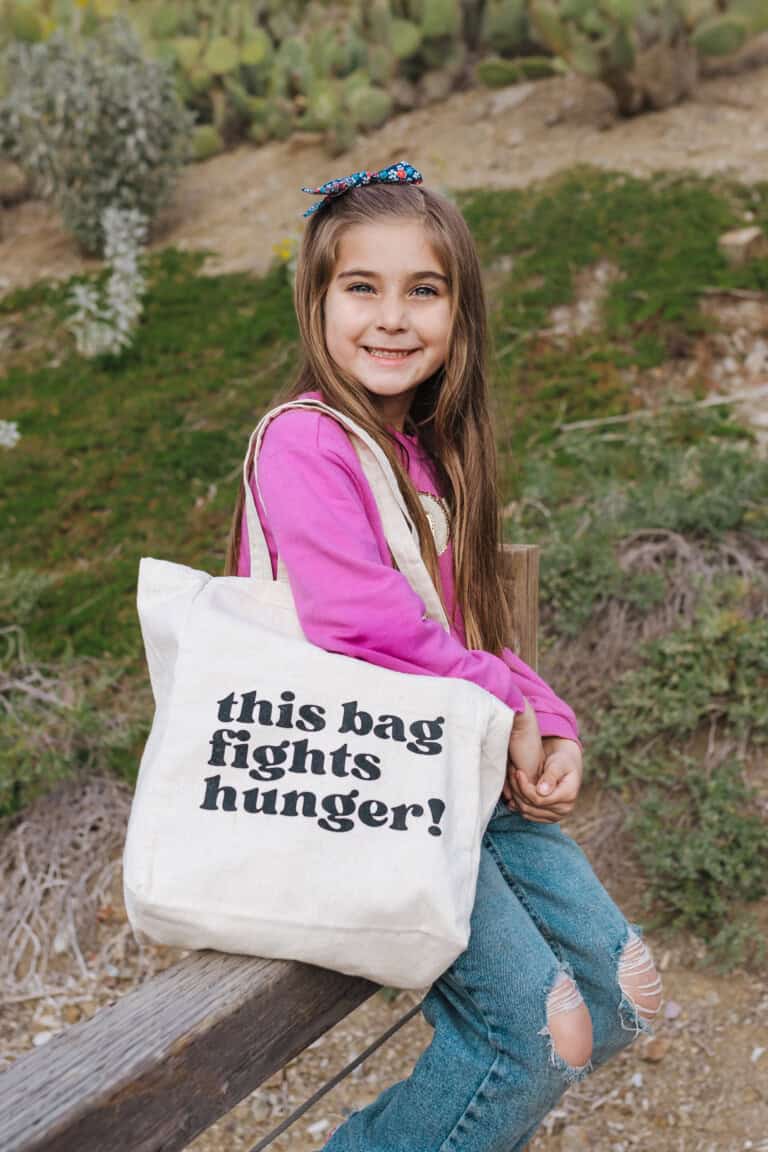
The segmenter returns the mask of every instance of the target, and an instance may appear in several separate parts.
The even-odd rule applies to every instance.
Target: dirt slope
[[[300,189],[364,168],[378,168],[402,158],[418,166],[431,186],[459,189],[474,186],[525,186],[581,162],[643,175],[659,170],[694,170],[703,174],[728,172],[750,183],[768,178],[768,63],[752,70],[705,80],[695,100],[657,114],[620,122],[612,112],[612,97],[602,86],[571,76],[515,86],[493,93],[482,89],[457,93],[444,103],[400,116],[358,142],[352,151],[332,160],[319,144],[297,140],[271,143],[261,148],[244,147],[184,170],[171,203],[158,223],[153,246],[175,245],[183,249],[210,249],[216,254],[205,265],[209,273],[239,269],[261,273],[270,265],[274,242],[303,228],[303,213],[314,200]],[[97,263],[82,260],[52,211],[42,202],[30,201],[5,209],[0,216],[0,292],[45,276],[65,277]]]

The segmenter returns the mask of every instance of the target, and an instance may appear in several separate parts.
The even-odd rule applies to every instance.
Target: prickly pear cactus
[[[192,142],[193,155],[195,160],[202,161],[224,150],[224,143],[216,127],[210,124],[196,126],[193,131]]]
[[[699,53],[705,56],[721,56],[728,55],[739,50],[744,44],[748,37],[748,31],[744,22],[734,18],[726,16],[704,22],[694,30],[692,38],[694,44]]]
[[[384,87],[395,77],[397,70],[397,60],[389,48],[383,44],[374,44],[368,50],[368,68],[371,78],[374,83]]]
[[[422,33],[420,27],[412,21],[401,19],[394,19],[390,28],[390,46],[397,59],[401,61],[413,56],[418,52],[422,42]]]
[[[332,124],[326,137],[326,146],[329,153],[333,158],[349,151],[354,145],[357,138],[357,131],[353,121],[347,116],[341,115]]]
[[[495,87],[571,68],[610,85],[624,115],[665,106],[686,96],[696,83],[700,59],[731,55],[756,33],[768,31],[768,0],[343,0],[338,6],[323,0],[0,0],[0,51],[15,39],[45,42],[57,27],[82,40],[120,12],[129,15],[147,54],[172,65],[179,94],[204,128],[211,120],[219,135],[201,134],[201,151],[233,141],[238,131],[258,143],[303,128],[324,133],[330,149],[350,148],[356,134],[396,112],[444,98],[471,80]]]
[[[12,34],[14,38],[23,42],[31,43],[40,41],[44,39],[44,27],[41,15],[30,8],[12,5],[10,12],[10,25]]]
[[[540,56],[520,57],[513,59],[506,59],[499,56],[489,56],[475,66],[475,78],[486,87],[493,89],[504,87],[527,80],[545,78],[555,75],[562,67],[556,58]]]
[[[461,31],[461,8],[459,0],[424,0],[421,22],[422,32],[426,39],[433,38],[455,37]]]
[[[227,37],[221,36],[213,39],[210,43],[204,57],[204,64],[208,71],[217,76],[233,73],[238,67],[240,62],[237,45]]]
[[[487,0],[481,28],[481,44],[501,56],[519,54],[530,39],[530,31],[525,0]]]
[[[700,56],[728,55],[740,49],[750,36],[768,27],[768,5],[765,0],[527,0],[528,16],[536,40],[570,65],[573,69],[608,85],[615,93],[619,113],[629,116],[647,109],[659,109],[678,102],[690,94],[697,83]]]
[[[383,124],[392,112],[392,99],[387,92],[369,85],[359,85],[346,95],[346,106],[354,124],[364,130],[371,130]]]
[[[256,28],[245,38],[240,51],[240,58],[243,65],[253,67],[264,65],[268,62],[272,54],[272,41],[262,28]]]

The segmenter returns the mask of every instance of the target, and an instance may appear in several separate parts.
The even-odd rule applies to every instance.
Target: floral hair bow
[[[323,199],[312,205],[302,216],[307,217],[334,198],[355,187],[376,183],[422,183],[423,178],[419,170],[403,160],[378,171],[363,170],[341,178],[333,179],[316,188],[305,187],[301,190],[307,193],[323,195]]]

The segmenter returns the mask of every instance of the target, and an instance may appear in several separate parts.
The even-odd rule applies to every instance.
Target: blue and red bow
[[[315,188],[303,187],[301,191],[312,194],[322,195],[323,199],[312,205],[302,216],[307,217],[332,199],[355,187],[376,183],[422,183],[423,178],[419,170],[403,160],[378,171],[361,171],[342,178],[333,179]]]

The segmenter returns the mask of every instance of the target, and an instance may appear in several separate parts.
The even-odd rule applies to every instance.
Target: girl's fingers
[[[543,795],[537,790],[540,780],[532,779],[523,771],[511,765],[503,786],[503,795],[508,807],[521,813],[528,820],[544,823],[555,823],[571,812],[580,787],[579,773],[568,767],[562,775],[560,771],[550,773],[553,781],[557,775],[557,782],[549,795]]]
[[[519,811],[528,818],[546,822],[556,821],[569,814],[573,807],[573,804],[564,803],[552,806],[538,806],[532,805],[522,800],[518,799],[516,803]]]
[[[554,790],[547,796],[538,796],[537,804],[548,806],[568,803],[572,805],[577,799],[580,788],[580,780],[577,773],[568,772],[560,781]]]
[[[563,756],[551,755],[545,761],[542,769],[537,776],[536,783],[536,793],[542,797],[552,796],[563,778],[569,773],[570,767]]]
[[[577,773],[569,772],[564,775],[549,795],[543,795],[537,791],[537,785],[532,784],[523,774],[518,772],[515,776],[516,785],[523,797],[533,806],[548,809],[563,803],[572,803],[576,798],[579,788],[579,783]]]
[[[561,794],[557,796],[542,798],[537,796],[535,790],[525,778],[521,781],[518,776],[513,794],[518,809],[526,818],[540,822],[555,822],[569,814],[574,807],[575,797],[568,797]]]
[[[567,812],[559,813],[553,810],[549,810],[546,812],[533,810],[526,806],[522,806],[517,809],[523,817],[531,822],[544,823],[557,823],[565,816],[569,814]]]
[[[535,807],[543,806],[550,807],[550,798],[541,796],[537,793],[535,784],[529,780],[523,772],[517,770],[514,775],[516,789],[524,801]]]

